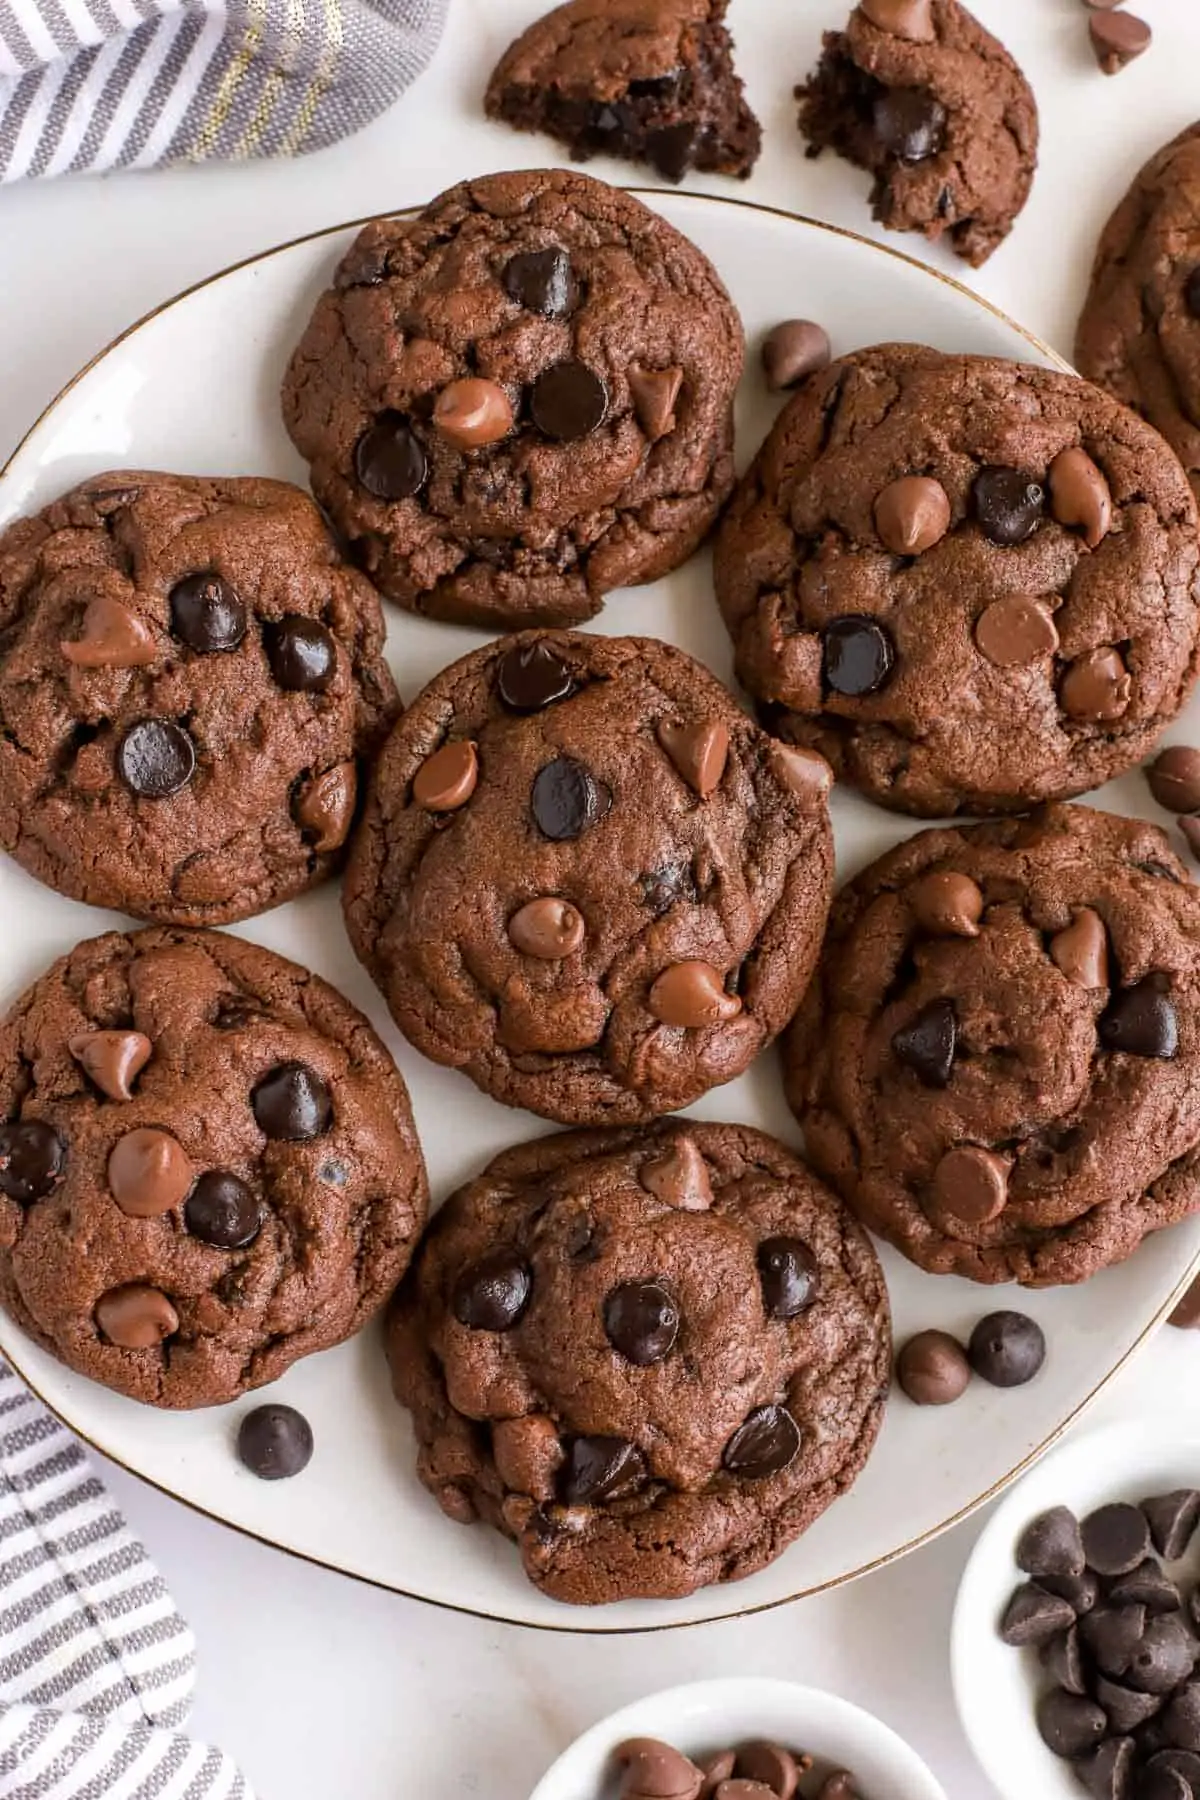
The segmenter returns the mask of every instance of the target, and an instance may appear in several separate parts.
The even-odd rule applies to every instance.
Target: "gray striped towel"
[[[425,66],[438,43],[449,0],[0,0],[0,182],[26,176],[228,158],[294,154],[325,146],[360,128],[393,103]]]
[[[245,1779],[226,1756],[179,1731],[188,1716],[195,1679],[195,1644],[160,1575],[110,1499],[78,1442],[41,1406],[0,1358],[0,1800],[254,1800]]]

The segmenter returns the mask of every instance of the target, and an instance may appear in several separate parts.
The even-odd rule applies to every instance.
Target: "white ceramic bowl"
[[[978,1539],[961,1581],[952,1626],[951,1651],[953,1685],[961,1722],[976,1755],[997,1791],[1008,1800],[1079,1800],[1082,1791],[1068,1764],[1052,1755],[1037,1733],[1034,1712],[1043,1683],[1035,1651],[1010,1649],[999,1638],[998,1625],[1012,1590],[1026,1578],[1015,1564],[1015,1546],[1024,1527],[1042,1512],[1062,1503],[1082,1517],[1106,1502],[1135,1501],[1182,1487],[1200,1487],[1200,1436],[1179,1436],[1164,1419],[1114,1425],[1075,1436],[1041,1461],[1009,1494]],[[1195,1569],[1194,1549],[1188,1561]]]
[[[554,1764],[536,1788],[531,1800],[599,1800],[613,1793],[611,1757],[616,1745],[633,1736],[652,1736],[696,1755],[755,1738],[764,1738],[810,1752],[818,1762],[853,1772],[865,1800],[947,1800],[946,1793],[920,1758],[886,1725],[847,1701],[821,1691],[771,1679],[731,1677],[690,1684],[652,1695],[609,1716],[579,1737]]]

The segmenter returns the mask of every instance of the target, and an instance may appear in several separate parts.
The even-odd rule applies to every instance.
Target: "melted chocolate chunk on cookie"
[[[332,634],[318,621],[299,616],[288,616],[269,632],[267,642],[268,656],[273,674],[280,687],[289,692],[323,693],[333,680],[336,669],[336,648]]]
[[[785,1406],[773,1404],[756,1409],[751,1413],[726,1446],[723,1457],[724,1465],[729,1472],[751,1481],[765,1480],[786,1470],[800,1452],[801,1434],[794,1418]]]
[[[947,119],[946,108],[927,90],[919,88],[893,88],[884,90],[875,101],[873,109],[873,125],[881,146],[885,153],[905,163],[917,163],[935,155],[942,147]]]
[[[563,247],[553,245],[544,249],[519,253],[509,259],[503,270],[503,284],[507,293],[523,307],[549,318],[564,318],[574,309],[579,297],[569,254]]]
[[[261,1202],[246,1182],[229,1170],[208,1170],[199,1176],[186,1201],[184,1219],[189,1232],[202,1241],[220,1249],[240,1249],[252,1244],[261,1229],[263,1216]]]
[[[606,1333],[615,1350],[637,1367],[646,1367],[662,1361],[674,1348],[681,1324],[679,1308],[660,1283],[647,1281],[622,1284],[611,1292],[604,1304],[604,1320]]]
[[[131,725],[121,739],[117,753],[118,772],[129,791],[139,798],[164,799],[178,792],[192,780],[196,766],[196,749],[194,741],[186,729],[173,721],[159,718],[146,718]]]
[[[465,1271],[455,1284],[452,1302],[453,1312],[459,1323],[472,1330],[500,1332],[509,1330],[518,1323],[532,1296],[533,1278],[528,1263],[515,1251],[501,1248]]]
[[[854,698],[874,694],[886,684],[891,674],[895,655],[894,645],[886,627],[878,621],[865,616],[849,616],[831,621],[823,634],[824,680],[827,689],[836,694]]]
[[[212,571],[188,576],[176,584],[170,594],[171,629],[174,635],[196,653],[204,655],[232,651],[240,645],[246,635],[248,618],[246,606],[232,586]]]
[[[506,707],[516,713],[535,713],[564,699],[575,691],[576,682],[569,666],[544,639],[536,639],[513,646],[501,659],[497,673],[497,690]]]
[[[897,1060],[913,1071],[925,1087],[944,1088],[950,1081],[957,1045],[957,1021],[954,1002],[946,997],[929,1002],[906,1026],[899,1029],[892,1038],[892,1048]]]
[[[307,1141],[320,1136],[328,1130],[333,1116],[332,1100],[327,1084],[311,1067],[298,1060],[278,1065],[259,1082],[252,1095],[253,1112],[260,1128],[268,1139],[288,1142]]]
[[[66,1144],[52,1126],[41,1120],[31,1119],[0,1126],[0,1191],[23,1206],[46,1197],[57,1186],[66,1165]]]
[[[391,503],[418,495],[428,480],[428,460],[424,449],[412,430],[410,423],[402,414],[384,413],[358,440],[353,454],[358,481],[374,497]]]

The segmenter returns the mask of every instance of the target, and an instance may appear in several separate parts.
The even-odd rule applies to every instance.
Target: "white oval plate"
[[[990,1497],[1051,1442],[1163,1317],[1200,1251],[1200,1218],[1145,1245],[1133,1261],[1078,1290],[1042,1293],[1020,1303],[1044,1325],[1051,1348],[1046,1369],[1028,1389],[1004,1394],[976,1384],[951,1415],[894,1403],[872,1461],[853,1491],[770,1568],[739,1584],[706,1590],[686,1600],[573,1611],[542,1597],[524,1581],[513,1548],[490,1530],[452,1525],[417,1483],[408,1421],[391,1400],[377,1332],[296,1366],[274,1390],[312,1419],[318,1450],[305,1476],[286,1484],[261,1484],[238,1466],[230,1447],[239,1407],[187,1415],[147,1410],[72,1375],[0,1320],[0,1345],[58,1414],[116,1461],[182,1500],[284,1549],[411,1595],[507,1621],[586,1631],[658,1628],[754,1611],[848,1579],[906,1552]],[[0,520],[41,505],[84,476],[123,465],[213,474],[261,473],[303,482],[305,473],[281,426],[277,391],[287,356],[351,232],[343,227],[276,250],[216,277],[149,316],[97,359],[57,400],[14,455],[0,482]],[[889,338],[1053,363],[1053,354],[967,290],[905,258],[841,231],[737,202],[655,192],[652,203],[703,247],[726,279],[745,320],[751,353],[739,411],[742,462],[760,442],[774,410],[757,370],[756,341],[778,319],[803,314],[828,323],[837,352]],[[437,1200],[503,1147],[549,1127],[480,1096],[466,1080],[425,1062],[401,1040],[345,940],[335,889],[328,888],[240,928],[243,934],[321,972],[363,1008],[386,1038],[409,1083]],[[730,649],[712,596],[707,559],[698,557],[669,580],[612,598],[595,629],[656,635],[677,642],[731,681]],[[0,860],[0,909],[7,948],[0,980],[0,1004],[7,1004],[54,956],[111,924],[106,915],[56,896]],[[889,1251],[885,1256],[898,1337],[930,1325],[963,1332],[1004,1297],[958,1280],[926,1277]],[[483,639],[480,633],[420,620],[389,607],[389,651],[404,695]],[[772,1053],[744,1078],[692,1108],[697,1117],[745,1121],[797,1142]],[[842,877],[911,832],[912,826],[839,791],[833,804]],[[1143,810],[1145,785],[1131,777],[1103,795],[1119,811]]]

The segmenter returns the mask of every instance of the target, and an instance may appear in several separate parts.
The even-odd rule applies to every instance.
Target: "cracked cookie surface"
[[[887,344],[843,358],[807,382],[780,417],[730,505],[717,542],[716,586],[741,676],[769,729],[822,752],[842,777],[884,806],[923,816],[1010,811],[1083,792],[1121,774],[1146,754],[1186,700],[1197,670],[1198,590],[1195,503],[1178,461],[1143,421],[1087,382],[1024,364]]]
[[[979,267],[1008,235],[1030,192],[1037,161],[1038,117],[1034,93],[1009,52],[956,0],[868,0],[853,11],[844,31],[825,33],[821,60],[807,83],[796,91],[801,101],[800,126],[814,156],[828,147],[873,175],[871,201],[874,217],[890,230],[919,232],[933,242],[944,236],[956,254]]]
[[[283,389],[284,423],[310,467],[313,489],[381,591],[416,613],[485,626],[574,623],[595,614],[610,589],[655,580],[683,563],[707,534],[732,486],[732,402],[745,354],[740,321],[713,267],[694,245],[631,196],[572,171],[537,171],[487,177],[454,187],[413,219],[381,219],[367,226],[343,259],[290,362]]]
[[[636,1597],[679,1597],[709,1583],[740,1579],[774,1559],[855,1481],[878,1436],[890,1380],[890,1321],[883,1276],[871,1244],[839,1201],[778,1141],[745,1127],[687,1122],[644,1129],[560,1133],[505,1152],[440,1210],[389,1313],[388,1350],[398,1399],[414,1413],[421,1478],[455,1520],[482,1519],[518,1541],[528,1579],[556,1599],[585,1605]]]
[[[1185,467],[1195,492],[1200,499],[1200,125],[1191,126],[1146,163],[1103,231],[1097,250],[1088,296],[1077,329],[1075,360],[1079,371],[1140,413],[1167,439]]]
[[[350,938],[407,1037],[431,1059],[461,1069],[494,1098],[569,1124],[625,1123],[680,1108],[741,1073],[792,1016],[815,958],[828,906],[834,856],[826,800],[831,773],[821,758],[778,744],[757,728],[710,673],[678,649],[658,641],[563,633],[525,633],[496,642],[452,665],[422,691],[381,754],[348,865],[344,899]]]
[[[0,1026],[0,1304],[35,1339],[73,1369],[136,1400],[174,1409],[221,1403],[278,1378],[296,1359],[343,1341],[381,1307],[408,1263],[427,1211],[427,1183],[404,1082],[366,1020],[327,983],[264,949],[221,934],[155,927],[126,936],[113,933],[81,944],[32,985]]]
[[[1130,1255],[1145,1236],[1200,1208],[1200,896],[1158,828],[1076,806],[1050,806],[1026,819],[923,831],[863,871],[836,900],[818,973],[784,1045],[789,1098],[803,1124],[809,1157],[863,1221],[926,1271],[1038,1286],[1081,1281]]]
[[[0,844],[33,875],[70,897],[162,923],[223,924],[264,911],[324,880],[337,866],[354,817],[361,759],[373,751],[400,707],[383,651],[382,606],[367,581],[343,562],[315,505],[297,487],[264,479],[214,479],[122,470],[94,478],[0,534]]]

